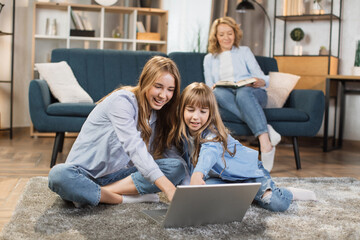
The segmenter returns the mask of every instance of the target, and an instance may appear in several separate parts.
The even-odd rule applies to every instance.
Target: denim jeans
[[[63,200],[77,202],[81,204],[99,205],[101,194],[101,187],[125,178],[130,175],[134,183],[139,194],[143,194],[160,192],[160,189],[154,184],[147,181],[135,167],[131,167],[126,169],[121,169],[116,172],[97,179],[90,176],[86,171],[79,167],[69,164],[58,164],[53,167],[49,173],[48,179],[49,183],[49,188],[60,196]],[[174,185],[178,185],[183,179],[185,175],[185,171],[183,163],[178,159],[167,158],[155,160],[156,162],[163,173]]]
[[[268,132],[267,125],[267,121],[263,109],[267,103],[267,94],[265,90],[260,88],[244,87],[236,89],[219,87],[214,90],[218,105],[222,108],[227,110],[235,115],[240,119],[246,123],[256,137],[263,133]]]
[[[223,180],[220,178],[208,178],[205,180],[206,184],[213,184],[236,183],[262,183],[254,199],[257,204],[263,208],[272,211],[277,212],[281,212],[286,211],[289,207],[292,201],[293,197],[292,193],[288,189],[284,188],[278,188],[273,181],[269,173],[263,166],[261,161],[258,161],[259,170],[260,168],[264,173],[264,177],[258,178],[253,178],[245,180],[232,182]],[[271,194],[263,198],[264,193],[268,190],[272,190]]]

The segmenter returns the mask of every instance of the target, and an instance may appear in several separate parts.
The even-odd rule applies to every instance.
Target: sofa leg
[[[63,150],[64,140],[65,133],[63,133],[63,134],[60,141],[58,149],[58,152],[62,153]]]
[[[299,153],[298,140],[296,136],[294,136],[292,137],[293,143],[293,147],[295,158],[296,166],[297,170],[301,169],[301,164],[300,157]]]
[[[64,132],[57,132],[56,135],[53,148],[52,156],[51,160],[50,167],[51,168],[55,165],[57,157],[59,150],[60,152],[62,151],[62,147],[64,142]]]

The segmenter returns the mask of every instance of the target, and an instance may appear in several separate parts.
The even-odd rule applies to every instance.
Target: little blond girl
[[[244,146],[238,141],[233,138],[225,127],[221,119],[214,94],[208,86],[203,83],[197,83],[195,82],[186,87],[181,95],[180,108],[179,107],[180,120],[177,137],[177,145],[179,149],[183,150],[186,163],[190,174],[187,183],[190,181],[190,185],[209,184],[232,183],[250,183],[257,182],[261,183],[261,187],[255,197],[255,202],[265,209],[278,212],[287,210],[293,200],[316,200],[314,192],[308,190],[293,188],[278,188],[272,180],[268,171],[264,169],[262,162],[258,160],[258,152]]]

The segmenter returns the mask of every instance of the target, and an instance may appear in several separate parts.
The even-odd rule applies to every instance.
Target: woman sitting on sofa
[[[258,137],[260,143],[261,159],[264,167],[270,172],[273,166],[275,151],[275,146],[280,142],[281,137],[267,122],[263,109],[267,103],[267,94],[265,89],[269,84],[269,76],[264,75],[253,54],[249,48],[244,46],[239,46],[242,35],[242,32],[232,17],[224,17],[215,20],[212,25],[209,36],[208,53],[204,59],[204,75],[206,84],[213,89],[215,96],[220,107],[233,113],[240,119],[246,123],[256,137]],[[216,83],[221,80],[235,82],[253,77],[256,81],[243,87],[235,89],[226,87],[215,87]]]
[[[171,202],[175,189],[175,185],[180,183],[184,177],[185,170],[181,159],[173,149],[172,145],[176,129],[176,112],[180,94],[180,75],[174,62],[168,58],[157,56],[149,60],[144,67],[136,87],[124,87],[117,89],[101,100],[87,118],[64,164],[59,164],[53,167],[49,174],[49,188],[65,200],[73,202],[76,207],[87,205],[97,205],[101,203],[113,204],[146,201],[155,202],[159,200],[156,192],[163,191]]]

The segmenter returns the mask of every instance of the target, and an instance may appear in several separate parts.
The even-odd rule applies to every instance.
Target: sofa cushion
[[[255,56],[256,59],[261,69],[264,73],[265,75],[269,75],[270,72],[278,72],[278,67],[277,62],[275,58],[271,58],[262,56]]]
[[[157,55],[166,56],[166,54],[160,52],[144,51],[124,51],[105,49],[56,49],[52,51],[51,62],[66,61],[70,66],[73,71],[75,76],[79,83],[95,102],[101,99],[101,98],[120,86],[129,85],[135,86],[138,82],[142,70],[147,61],[152,57]]]
[[[305,122],[309,120],[309,117],[307,113],[303,111],[297,109],[291,108],[272,108],[270,109],[264,109],[264,112],[266,116],[266,118],[268,122],[277,121],[282,122],[280,121],[287,122]],[[221,108],[219,108],[223,122],[243,123],[244,122],[237,117],[233,114],[233,113]]]
[[[49,105],[46,110],[47,114],[54,116],[62,116],[81,117],[87,117],[96,105],[95,103],[61,103],[57,102]]]
[[[176,64],[179,70],[181,77],[181,91],[187,86],[193,82],[205,82],[203,71],[203,60],[206,54],[204,53],[182,52],[173,52],[169,54],[169,56]]]
[[[282,108],[284,105],[290,93],[293,89],[297,83],[300,77],[296,75],[287,73],[275,72],[270,72],[269,77],[270,75],[269,86],[266,90],[267,90],[268,99],[267,103],[266,108]]]
[[[40,74],[40,78],[44,79],[48,83],[50,91],[56,99],[63,103],[93,102],[92,98],[88,94],[79,84],[72,71],[69,65],[64,61],[54,63],[40,63],[34,64]]]

